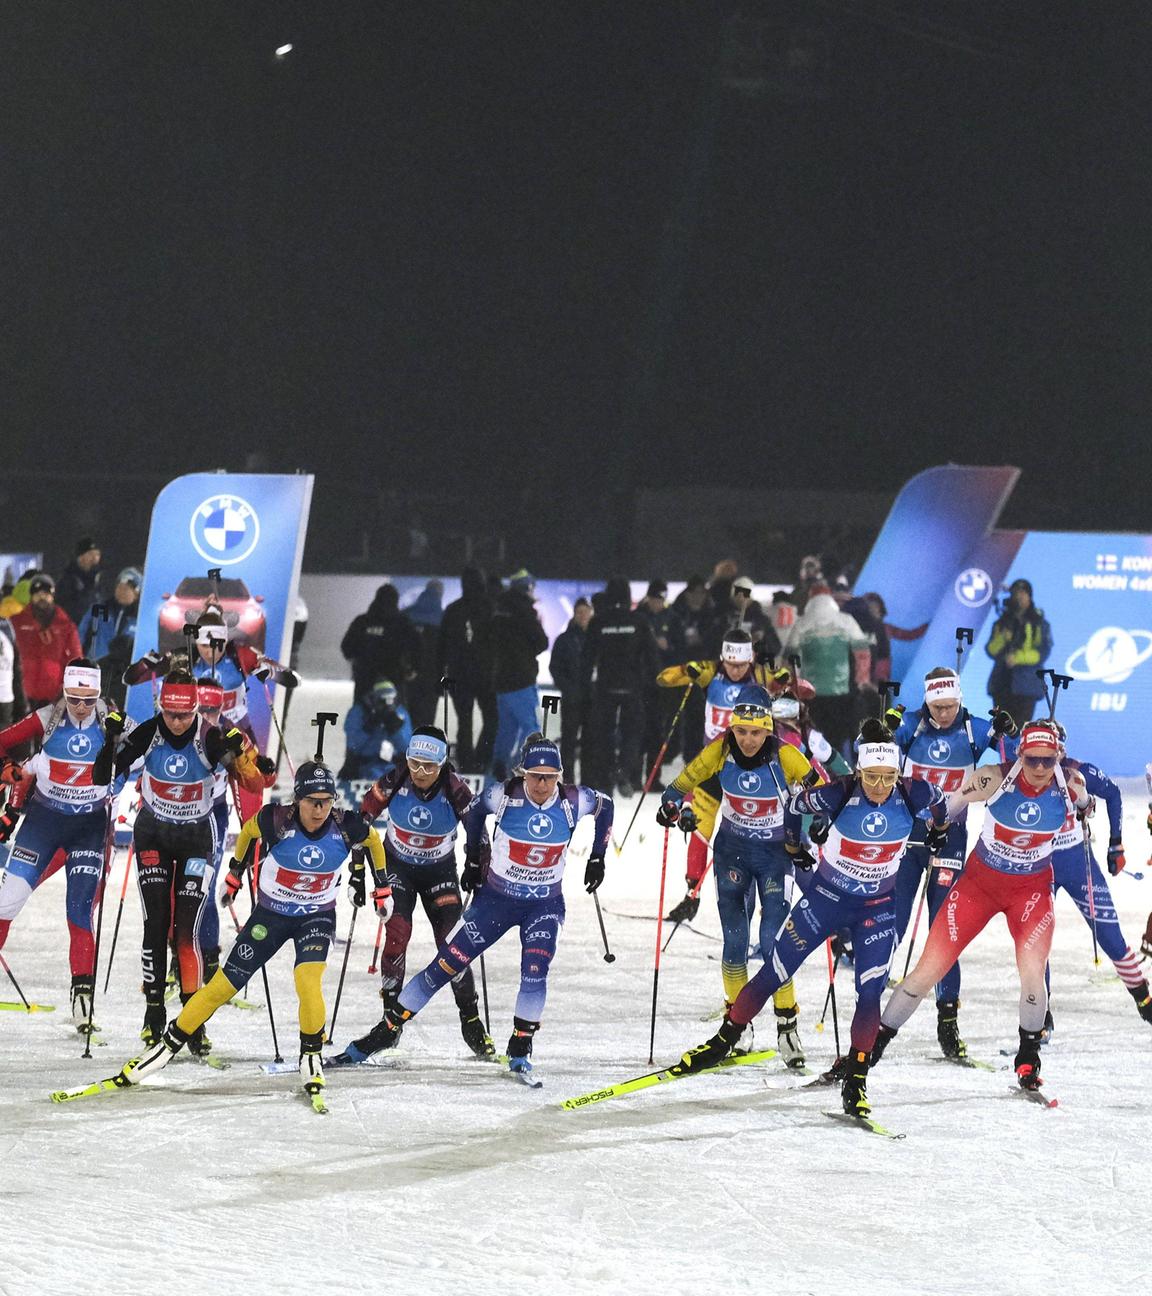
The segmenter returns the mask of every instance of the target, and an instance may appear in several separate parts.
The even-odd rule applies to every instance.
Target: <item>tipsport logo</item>
[[[992,598],[994,588],[992,579],[986,571],[980,568],[972,567],[961,572],[954,582],[954,593],[959,602],[970,608],[980,608]]]
[[[190,537],[194,548],[207,562],[222,566],[238,563],[249,557],[258,544],[260,533],[259,518],[252,506],[239,496],[223,493],[208,497],[193,512],[190,523]]]

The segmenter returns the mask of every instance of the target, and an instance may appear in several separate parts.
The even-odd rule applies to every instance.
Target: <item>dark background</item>
[[[831,544],[858,559],[882,504],[912,472],[939,461],[1013,462],[1025,470],[1004,522],[1053,529],[1147,529],[1149,365],[1148,155],[1152,29],[1147,5],[859,2],[396,3],[368,0],[83,5],[5,0],[0,11],[3,84],[0,548],[42,547],[59,569],[81,531],[95,530],[113,564],[142,558],[151,498],[168,476],[205,467],[308,469],[318,477],[306,563],[313,569],[455,569],[466,553],[506,570],[525,561],[540,574],[588,577],[646,564],[678,577],[696,562],[684,516],[685,552],[652,553],[635,532],[639,493],[695,486],[710,518],[731,509],[733,554],[760,579],[787,578],[799,554]],[[826,500],[804,525],[774,525],[771,492],[803,487],[870,497],[869,508]],[[428,535],[428,553],[413,553],[412,527]]]

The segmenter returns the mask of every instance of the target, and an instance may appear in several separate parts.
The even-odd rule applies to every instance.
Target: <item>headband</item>
[[[101,686],[101,674],[98,667],[71,665],[65,667],[63,678],[63,686],[65,690],[72,688],[92,688],[99,690]]]
[[[962,699],[962,692],[959,679],[955,674],[944,677],[936,677],[925,680],[925,702],[929,704],[939,702],[954,700],[958,701]]]
[[[406,752],[406,757],[410,760],[422,761],[441,765],[447,760],[448,754],[447,744],[442,740],[432,735],[424,734],[417,734],[409,741]]]
[[[191,712],[196,710],[198,702],[196,685],[165,682],[161,687],[159,699],[161,709],[174,712]]]
[[[732,642],[725,641],[722,645],[721,654],[721,659],[730,662],[751,662],[754,658],[754,651],[752,643]]]
[[[895,744],[887,743],[863,743],[859,746],[857,763],[860,770],[881,767],[891,767],[899,769],[901,765],[901,754],[899,749]]]

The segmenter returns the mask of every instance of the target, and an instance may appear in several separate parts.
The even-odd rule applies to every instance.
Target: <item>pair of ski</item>
[[[528,1088],[539,1089],[543,1087],[543,1081],[535,1078],[530,1072],[508,1070],[509,1056],[501,1053],[475,1060],[489,1063],[493,1063],[502,1068],[501,1073]],[[268,1074],[281,1074],[296,1070],[296,1065],[288,1062],[261,1063],[261,1069]],[[384,1070],[392,1069],[386,1061],[382,1062],[367,1060],[360,1062],[335,1065],[330,1059],[327,1064],[335,1069],[347,1069],[352,1066],[361,1066],[374,1067]],[[400,1062],[404,1059],[392,1059]]]
[[[98,1095],[136,1087],[121,1073],[81,1086],[51,1092],[49,1096],[51,1101],[58,1104]],[[190,1061],[218,1070],[226,1070],[230,1068],[230,1063],[214,1054],[199,1055],[189,1054]]]

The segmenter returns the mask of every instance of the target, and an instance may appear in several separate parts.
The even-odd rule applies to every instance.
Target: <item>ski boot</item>
[[[187,1042],[189,1036],[174,1023],[163,1030],[160,1038],[145,1054],[126,1063],[118,1077],[121,1082],[134,1085],[165,1067]]]
[[[938,1018],[937,1027],[937,1036],[944,1057],[948,1059],[962,1060],[967,1058],[968,1053],[966,1045],[959,1035],[958,1028],[958,1010],[960,1005],[958,1000],[937,1001]]]
[[[727,1013],[717,1033],[704,1043],[686,1052],[678,1065],[678,1070],[689,1073],[699,1072],[717,1064],[730,1054],[746,1027],[732,1022]]]
[[[72,977],[71,994],[71,1002],[73,1021],[78,1033],[85,1035],[96,1032],[99,1028],[93,1023],[90,1029],[89,1020],[92,1010],[92,1003],[94,992],[94,979],[88,976],[81,975]]]
[[[781,1058],[790,1070],[804,1070],[806,1062],[805,1054],[797,1031],[798,1013],[796,1008],[778,1008],[774,1009],[777,1020],[778,1050]]]
[[[337,1067],[355,1065],[363,1062],[377,1052],[395,1047],[399,1041],[404,1024],[413,1014],[397,1005],[386,1010],[381,1020],[365,1036],[353,1041],[340,1053],[329,1059],[329,1064]]]
[[[323,1031],[313,1033],[300,1032],[300,1048],[299,1071],[302,1085],[306,1093],[314,1098],[323,1092],[325,1081],[321,1053],[323,1042]]]
[[[819,1081],[824,1084],[840,1084],[847,1078],[850,1059],[846,1056],[839,1056],[834,1062],[831,1068],[820,1075]]]
[[[869,1065],[874,1066],[880,1061],[888,1045],[898,1032],[897,1028],[893,1028],[881,1023],[872,1049],[869,1058]]]
[[[158,1044],[165,1031],[167,1023],[167,1010],[163,1002],[159,1003],[146,1003],[144,1022],[140,1034],[143,1041],[150,1049]]]
[[[869,1059],[867,1054],[861,1051],[854,1051],[847,1059],[847,1072],[842,1083],[841,1092],[843,1109],[846,1114],[853,1116],[870,1116],[871,1110],[866,1091],[866,1083],[869,1066]]]
[[[696,916],[699,909],[700,899],[689,891],[681,901],[671,908],[666,916],[665,921],[679,924],[692,921]]]
[[[1139,1014],[1144,1021],[1152,1023],[1152,996],[1148,982],[1144,981],[1139,986],[1127,987],[1135,1002]]]
[[[1018,1082],[1021,1088],[1031,1090],[1038,1090],[1042,1084],[1040,1073],[1040,1046],[1043,1041],[1043,1031],[1026,1031],[1022,1026],[1019,1030],[1019,1048],[1015,1057],[1014,1066]]]
[[[525,1020],[514,1016],[514,1028],[509,1040],[507,1050],[509,1071],[527,1074],[533,1069],[530,1059],[532,1053],[533,1037],[539,1028],[540,1023]]]
[[[476,1011],[460,1010],[461,1033],[463,1040],[476,1057],[485,1059],[494,1057],[496,1052],[494,1044]]]
[[[187,1045],[189,1052],[198,1057],[205,1058],[210,1057],[212,1050],[212,1042],[206,1034],[205,1025],[200,1025],[188,1035]]]

